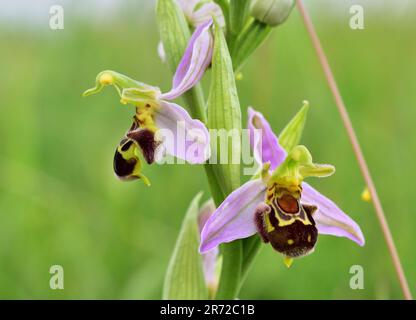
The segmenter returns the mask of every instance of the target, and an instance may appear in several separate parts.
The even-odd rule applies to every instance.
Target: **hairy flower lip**
[[[140,148],[145,159],[148,164],[152,164],[155,160],[155,153],[156,149],[161,142],[156,141],[154,132],[150,131],[151,130],[138,128],[128,132],[126,135],[129,139],[133,140]]]
[[[265,201],[266,197],[267,179],[258,178],[258,179],[248,181],[229,195],[208,220],[201,233],[201,239],[200,252],[204,253],[216,247],[220,244],[251,236],[257,232],[255,218],[256,207]],[[329,199],[314,189],[308,183],[302,182],[301,204],[313,205],[318,208],[314,215],[314,219],[319,233],[349,238],[362,247],[365,242],[364,237],[359,226]],[[259,123],[253,124],[254,120],[260,121],[261,128],[265,131],[263,134],[269,137],[262,146],[257,145],[255,138],[252,145],[255,153],[260,148],[279,148],[275,150],[266,150],[267,152],[254,158],[261,159],[260,165],[264,165],[267,163],[276,163],[276,159],[272,159],[267,155],[287,155],[286,151],[279,145],[278,140],[272,131],[269,124],[262,114],[251,108],[249,111],[249,122],[248,126],[251,131],[259,126]],[[278,160],[279,166],[283,162],[280,157]]]

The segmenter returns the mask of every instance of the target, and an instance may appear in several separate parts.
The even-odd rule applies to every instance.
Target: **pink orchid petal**
[[[255,210],[259,203],[263,202],[265,197],[266,187],[261,179],[248,181],[229,195],[207,221],[201,233],[201,241],[200,252],[204,253],[216,247],[220,244],[230,242],[234,240],[249,237],[257,232],[254,218]]]
[[[177,104],[164,101],[160,101],[160,109],[157,110],[155,116],[155,122],[160,131],[156,134],[162,134],[166,140],[162,143],[166,153],[193,164],[203,163],[209,158],[210,148],[210,140],[208,130],[204,124],[200,121],[192,118],[186,110]]]
[[[334,203],[329,199],[320,193],[308,184],[303,182],[302,202],[309,204],[315,205],[319,208],[313,217],[320,234],[334,235],[335,236],[348,238],[361,246],[365,245],[365,240],[362,232],[358,224],[347,215]]]
[[[213,22],[211,19],[197,28],[191,38],[187,48],[174,76],[173,81],[172,89],[168,92],[161,95],[161,98],[165,100],[173,100],[180,96],[191,88],[196,84],[197,84],[204,74],[205,71],[211,62],[213,49],[213,36],[210,29]]]
[[[211,250],[203,254],[202,255],[204,275],[207,286],[213,290],[217,287],[218,281],[218,276],[216,270],[217,261],[219,254],[219,249],[220,248],[216,247]],[[200,233],[208,220],[215,210],[215,205],[212,198],[201,207],[198,218],[198,222]]]
[[[268,122],[261,113],[254,110],[253,108],[249,107],[248,110],[248,126],[250,138],[250,143],[253,149],[255,161],[260,165],[270,162],[271,166],[270,170],[273,170],[279,166],[283,162],[286,157],[287,153],[280,145],[278,139],[272,130]],[[261,135],[257,133],[261,129]]]

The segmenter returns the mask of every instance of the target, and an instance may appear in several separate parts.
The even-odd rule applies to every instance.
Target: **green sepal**
[[[202,257],[198,250],[200,241],[199,236],[198,220],[199,204],[202,193],[198,193],[192,201],[183,220],[181,229],[172,255],[169,264],[165,278],[163,292],[163,299],[184,300],[193,300],[208,299],[208,290],[205,281],[202,264]]]
[[[148,85],[130,78],[124,75],[114,71],[106,70],[101,72],[97,75],[96,80],[95,87],[87,90],[83,93],[83,96],[87,96],[98,93],[106,86],[111,85],[115,87],[123,103],[129,102],[134,103],[133,95],[135,100],[139,100],[143,101],[150,100],[157,100],[160,93],[159,88]],[[127,88],[129,90],[127,97],[124,92]]]
[[[237,140],[240,140],[241,134],[241,114],[240,105],[237,92],[231,58],[228,49],[224,34],[216,22],[214,28],[214,33],[215,41],[212,62],[212,71],[211,84],[208,102],[208,128],[219,130],[225,129],[228,134],[232,130],[239,136]],[[235,161],[239,164],[232,164],[233,157],[241,157],[241,145],[240,141],[228,141],[227,160],[227,164],[212,164],[214,173],[222,189],[223,194],[227,195],[240,186],[240,161]],[[220,163],[221,156],[219,148],[221,140],[218,136],[216,145],[213,138],[212,140],[213,145],[212,147],[213,155]]]
[[[324,164],[315,164],[309,151],[305,146],[299,145],[292,149],[292,150],[288,155],[285,160],[273,173],[268,183],[277,183],[280,185],[288,187],[295,186],[300,186],[303,180],[308,177],[326,177],[332,175],[335,171],[335,166]]]
[[[160,37],[163,44],[166,55],[167,61],[172,73],[174,73],[184,53],[191,35],[189,29],[186,19],[182,10],[178,3],[174,0],[158,0],[156,6],[156,14]]]
[[[212,62],[212,71],[210,92],[208,102],[208,127],[211,129],[224,130],[228,133],[232,130],[236,131],[241,138],[241,112],[237,92],[231,58],[223,32],[216,22],[214,22],[214,35],[215,41]],[[232,299],[236,298],[240,286],[240,282],[242,259],[242,242],[239,240],[221,245],[221,251],[223,258],[223,264],[216,299]],[[210,168],[209,173],[212,174],[209,181],[216,181],[224,198],[234,190],[240,186],[240,164],[231,164],[233,156],[241,157],[241,145],[240,141],[232,143],[228,140],[227,160],[227,164],[207,164]],[[221,155],[214,145],[212,149],[213,156],[218,160],[221,159]],[[217,192],[213,195],[217,205],[221,203],[220,198],[215,196]],[[213,138],[211,138],[211,143],[214,143]],[[219,142],[219,136],[216,141]]]
[[[306,120],[309,109],[309,101],[304,101],[301,109],[292,119],[286,126],[282,131],[279,137],[279,142],[282,147],[288,152],[289,152],[295,147],[299,144],[302,135]]]

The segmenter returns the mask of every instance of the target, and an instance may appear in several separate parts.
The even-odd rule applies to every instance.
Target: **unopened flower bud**
[[[279,25],[283,23],[288,17],[295,3],[294,0],[257,0],[253,6],[251,13],[253,17],[262,22],[270,26],[274,27]]]

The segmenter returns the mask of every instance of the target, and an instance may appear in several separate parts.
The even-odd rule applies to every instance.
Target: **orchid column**
[[[159,51],[173,71],[177,65],[182,63],[180,59],[187,46],[187,42],[190,37],[189,27],[198,29],[203,24],[209,25],[209,21],[215,20],[212,31],[214,42],[214,48],[212,56],[212,81],[208,100],[206,104],[199,84],[183,96],[192,114],[203,121],[207,120],[208,128],[228,131],[232,130],[241,131],[241,111],[235,83],[234,68],[239,68],[269,34],[271,29],[265,21],[261,21],[264,16],[263,12],[270,9],[255,5],[255,11],[262,15],[261,20],[249,16],[251,1],[247,0],[215,1],[183,0],[158,0],[157,5],[157,15],[162,43]],[[240,157],[240,143],[230,143],[227,152],[228,164],[207,164],[205,167],[213,199],[218,207],[229,194],[240,186],[240,165],[231,163],[232,158]],[[241,285],[241,279],[243,268],[243,241],[238,240],[222,246],[223,264],[217,298],[235,298]],[[206,50],[211,40],[208,36],[199,48],[199,52],[207,54]],[[250,246],[245,255],[249,261],[255,253]],[[220,158],[219,149],[212,148],[212,157]],[[234,64],[230,54],[230,49],[236,54]],[[278,23],[282,23],[291,10],[285,10],[286,17],[280,19]],[[190,38],[188,47],[193,44],[194,39]],[[275,16],[276,7],[270,16]],[[266,20],[271,18],[267,15]]]

